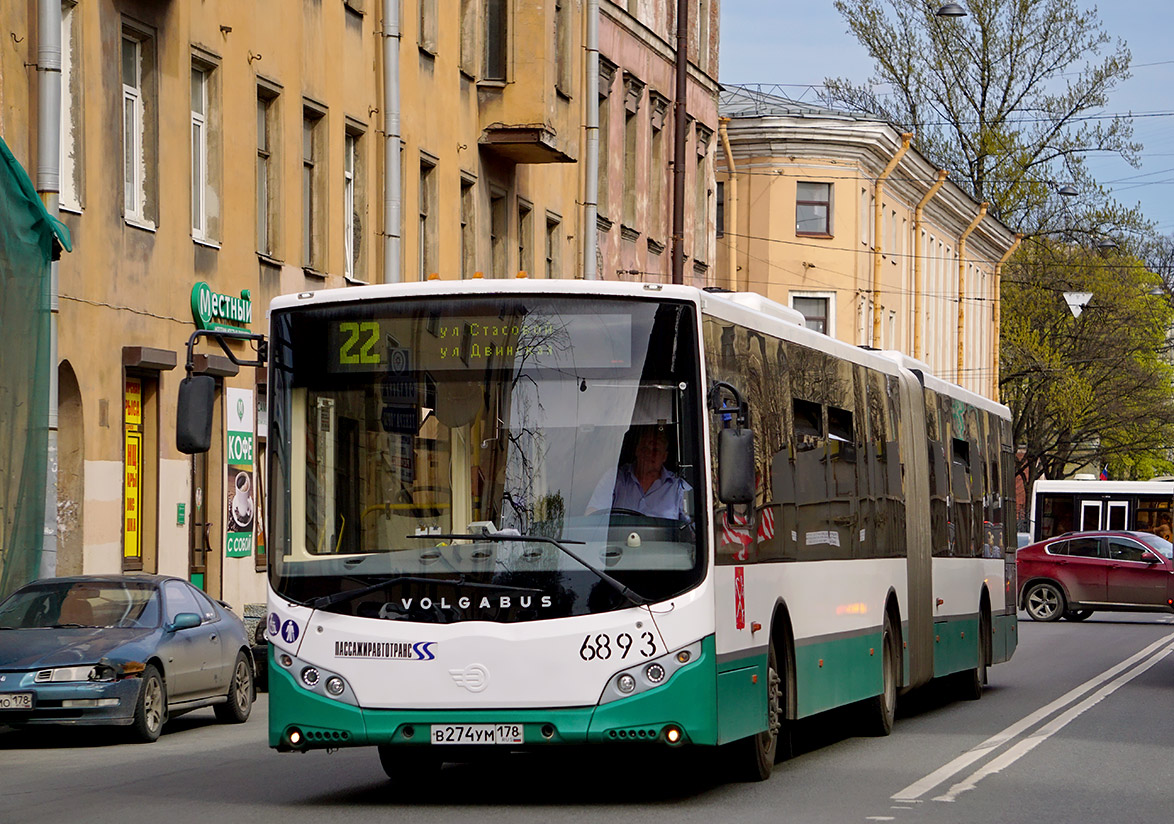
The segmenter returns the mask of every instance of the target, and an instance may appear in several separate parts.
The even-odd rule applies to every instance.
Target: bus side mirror
[[[750,429],[739,429],[727,428],[720,431],[718,443],[718,500],[726,504],[752,504],[755,498],[756,488],[754,457],[754,435]]]
[[[176,432],[177,449],[184,454],[208,453],[211,445],[212,421],[216,387],[214,378],[208,375],[197,375],[184,378],[179,386]]]

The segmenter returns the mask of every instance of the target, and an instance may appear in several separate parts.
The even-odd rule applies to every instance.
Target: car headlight
[[[38,671],[33,679],[37,683],[51,683],[89,681],[96,681],[103,682],[116,680],[117,674],[113,668],[104,664],[61,667]]]

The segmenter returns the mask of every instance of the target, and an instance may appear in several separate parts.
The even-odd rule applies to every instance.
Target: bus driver
[[[646,425],[638,429],[634,456],[634,460],[606,473],[597,486],[586,509],[587,514],[610,509],[629,510],[653,517],[688,521],[685,499],[692,487],[678,475],[665,467],[668,454],[668,437],[663,426]]]

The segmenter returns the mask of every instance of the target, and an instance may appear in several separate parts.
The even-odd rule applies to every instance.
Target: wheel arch
[[[797,691],[797,676],[795,668],[795,645],[793,629],[788,607],[783,599],[779,598],[776,602],[772,615],[770,631],[770,643],[775,646],[775,652],[782,662],[781,666],[784,671],[780,674],[783,680],[785,701],[784,716],[786,720],[795,720],[798,714]]]
[[[896,636],[896,643],[895,647],[898,657],[896,669],[898,680],[898,688],[906,687],[905,662],[905,653],[904,630],[902,624],[899,598],[894,588],[890,587],[885,599],[884,611],[882,615],[882,623],[885,616],[889,618],[892,629]]]
[[[1071,603],[1072,600],[1065,586],[1057,579],[1044,575],[1034,575],[1020,585],[1019,595],[1016,602],[1017,609],[1026,609],[1026,595],[1030,588],[1039,583],[1048,583],[1057,587],[1063,595],[1066,604]]]

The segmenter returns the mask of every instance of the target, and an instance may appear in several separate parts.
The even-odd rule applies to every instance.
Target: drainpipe
[[[937,179],[915,208],[913,225],[915,249],[914,254],[915,281],[914,292],[914,338],[913,355],[915,359],[924,360],[921,337],[923,306],[923,268],[921,226],[924,207],[940,189],[946,180],[948,172],[944,169],[938,169]]]
[[[688,0],[678,0],[677,8],[676,61],[676,86],[674,143],[672,256],[672,284],[682,284],[684,267],[684,209],[685,181],[687,81],[688,55]],[[698,232],[704,225],[702,216],[697,216]]]
[[[726,156],[728,169],[728,177],[725,196],[725,231],[728,237],[727,242],[729,258],[729,263],[727,277],[727,289],[738,290],[737,275],[737,180],[735,172],[735,166],[727,129],[730,117],[719,118],[719,133]]]
[[[979,212],[959,238],[958,245],[958,305],[957,338],[958,351],[957,368],[955,382],[961,387],[964,359],[964,320],[965,312],[964,308],[965,280],[965,253],[966,239],[982,220],[985,215],[989,205],[986,201],[980,205]]]
[[[599,137],[599,0],[588,0],[586,7],[586,27],[585,48],[587,57],[586,74],[586,86],[585,137],[586,141],[583,246],[583,279],[588,280],[598,280],[597,261],[598,243]]]
[[[401,283],[402,204],[401,197],[402,186],[400,116],[399,60],[400,54],[399,0],[383,0],[383,40],[382,44],[384,97],[383,102],[384,126],[384,252],[383,279],[385,283]]]
[[[61,55],[61,31],[62,21],[60,0],[38,0],[38,44],[36,69],[38,73],[37,158],[36,186],[47,211],[55,218],[59,213],[60,171]],[[49,299],[50,317],[48,362],[49,374],[47,421],[48,444],[42,553],[37,577],[54,577],[57,571],[58,435],[58,370],[59,266],[56,260],[50,265]]]
[[[882,264],[882,200],[884,183],[909,148],[913,133],[902,133],[901,138],[901,146],[878,177],[874,187],[874,250],[872,296],[874,304],[873,309],[873,322],[872,345],[876,346],[881,336],[881,323],[880,284]]]
[[[991,399],[999,401],[999,367],[1001,323],[1001,269],[1004,264],[1018,248],[1024,238],[1024,234],[1016,234],[1013,242],[1007,251],[994,267],[993,290],[994,297],[993,306],[992,376]]]

